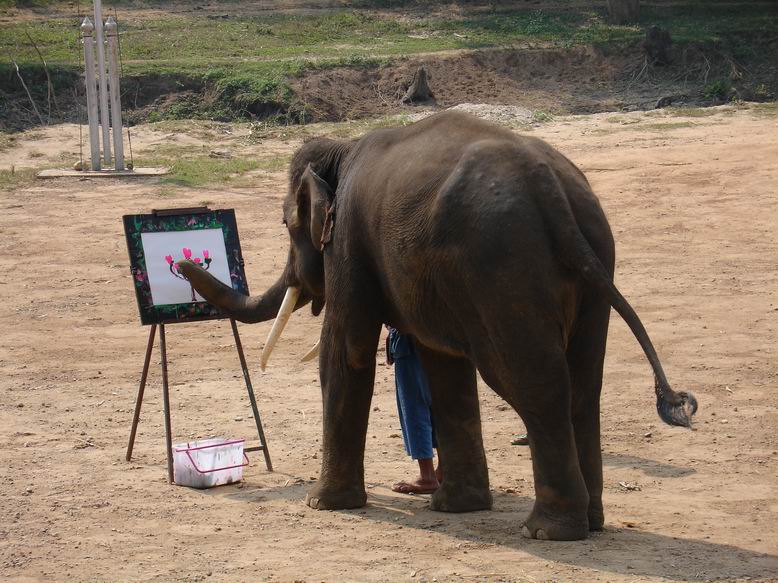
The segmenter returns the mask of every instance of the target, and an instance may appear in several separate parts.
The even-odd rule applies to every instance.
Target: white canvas
[[[142,233],[141,237],[153,304],[158,305],[192,303],[192,289],[188,281],[175,277],[170,270],[170,265],[166,257],[170,256],[175,263],[184,259],[183,248],[191,249],[192,257],[203,259],[203,251],[207,250],[212,260],[208,272],[231,288],[231,281],[222,229],[202,229],[200,230],[160,232],[156,233]],[[196,301],[204,301],[202,297],[195,292]]]

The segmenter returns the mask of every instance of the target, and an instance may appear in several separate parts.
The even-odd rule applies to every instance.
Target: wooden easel
[[[259,446],[244,448],[245,452],[262,451],[264,455],[267,471],[273,471],[272,465],[256,401],[236,323],[234,319],[230,319],[232,330],[250,401],[259,439]],[[173,483],[174,476],[173,471],[172,438],[170,412],[167,360],[166,350],[165,323],[159,323],[163,398],[163,404],[165,423],[168,482]],[[131,460],[134,443],[138,424],[157,326],[157,324],[151,324],[150,332],[136,402],[135,409],[126,456],[127,461]]]

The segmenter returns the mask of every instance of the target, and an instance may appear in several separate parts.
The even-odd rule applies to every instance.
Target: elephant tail
[[[580,230],[562,185],[551,167],[541,163],[536,169],[533,182],[536,187],[538,205],[552,232],[564,260],[568,266],[578,272],[585,281],[603,294],[611,306],[624,320],[640,344],[654,372],[657,411],[661,419],[669,425],[691,427],[692,418],[698,407],[696,398],[691,393],[674,391],[670,386],[653,345],[639,317],[614,284],[611,277]]]

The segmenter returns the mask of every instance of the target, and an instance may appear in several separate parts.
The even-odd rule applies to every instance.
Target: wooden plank
[[[165,175],[169,173],[169,168],[162,167],[160,168],[136,168],[132,170],[120,170],[80,171],[69,169],[51,169],[43,170],[37,174],[38,178],[80,177],[88,177],[107,178],[157,176]]]

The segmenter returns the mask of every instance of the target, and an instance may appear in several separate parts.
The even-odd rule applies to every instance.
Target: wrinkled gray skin
[[[518,412],[527,427],[533,462],[536,502],[522,530],[526,537],[563,540],[581,539],[603,526],[599,401],[610,307],[625,319],[643,348],[656,376],[657,411],[666,423],[689,426],[697,405],[692,395],[671,390],[647,334],[631,307],[613,285],[614,244],[607,220],[585,177],[570,161],[541,140],[521,136],[460,113],[444,112],[404,128],[373,131],[357,141],[312,140],[301,147],[290,165],[290,189],[282,210],[291,241],[287,266],[278,281],[259,298],[240,296],[191,263],[181,267],[201,295],[239,320],[252,323],[274,318],[288,285],[303,288],[297,308],[311,302],[314,315],[326,304],[319,361],[323,401],[323,453],[320,479],[306,499],[310,507],[324,509],[358,508],[366,503],[363,460],[379,336],[383,322],[415,336],[430,384],[444,482],[430,502],[434,510],[457,512],[489,509],[492,504],[482,440],[475,371]],[[327,211],[335,218],[331,231]]]

